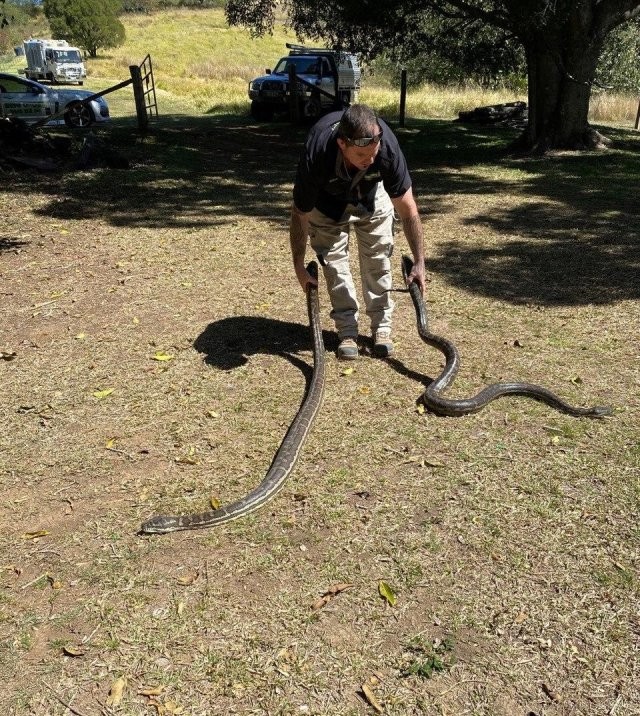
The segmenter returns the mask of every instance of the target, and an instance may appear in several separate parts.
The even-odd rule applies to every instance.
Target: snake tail
[[[143,522],[139,531],[144,534],[161,534],[184,530],[191,530],[208,528],[241,518],[257,510],[272,499],[280,492],[293,470],[299,455],[322,403],[325,381],[325,360],[317,286],[308,284],[306,294],[310,330],[313,346],[314,366],[311,380],[303,401],[283,439],[263,480],[244,497],[218,509],[197,513],[178,515],[157,515]],[[306,268],[317,281],[318,271],[316,261],[311,261]]]

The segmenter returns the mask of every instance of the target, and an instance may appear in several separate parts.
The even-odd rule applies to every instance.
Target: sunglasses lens
[[[378,143],[382,136],[382,131],[376,135],[372,137],[363,137],[355,139],[348,139],[347,141],[352,144],[359,147],[366,147],[373,143]]]

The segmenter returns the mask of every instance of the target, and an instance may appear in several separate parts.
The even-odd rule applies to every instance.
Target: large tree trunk
[[[604,147],[610,142],[588,124],[588,114],[591,88],[603,42],[592,26],[592,15],[577,2],[564,21],[532,29],[522,38],[527,54],[528,76],[529,124],[520,141],[521,147],[534,152],[542,152],[556,148],[579,149]]]

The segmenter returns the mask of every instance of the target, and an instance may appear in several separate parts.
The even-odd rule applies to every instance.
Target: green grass
[[[299,42],[293,33],[284,26],[281,18],[271,35],[254,39],[246,29],[228,27],[222,9],[176,9],[149,14],[123,14],[122,19],[126,29],[126,42],[123,47],[101,50],[98,58],[87,60],[88,74],[87,87],[98,90],[128,78],[130,65],[140,63],[148,53],[152,58],[160,111],[166,114],[200,113],[215,114],[246,114],[248,109],[247,84],[253,78],[264,73],[265,67],[272,67],[286,51],[285,42]],[[526,95],[518,95],[506,90],[489,90],[476,87],[442,87],[426,83],[408,91],[406,111],[410,118],[454,118],[461,111],[485,105],[526,99]],[[594,92],[590,116],[593,122],[632,126],[637,110],[637,96]],[[377,108],[386,117],[396,117],[399,110],[399,90],[378,73],[371,73],[366,66],[360,100]],[[126,89],[108,97],[114,117],[132,113],[132,98],[130,90]],[[15,71],[24,66],[24,58],[9,57],[0,58],[0,71]]]

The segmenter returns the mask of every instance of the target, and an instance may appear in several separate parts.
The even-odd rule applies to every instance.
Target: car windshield
[[[32,85],[17,78],[3,77],[0,80],[0,85],[2,89],[0,91],[8,93],[26,93],[37,94],[41,92],[37,85]]]
[[[54,50],[54,56],[57,61],[64,62],[80,62],[81,60],[80,54],[78,50]]]
[[[302,57],[292,57],[282,58],[278,63],[274,71],[277,74],[288,74],[290,66],[294,66],[297,74],[319,74],[318,60],[316,58]]]

